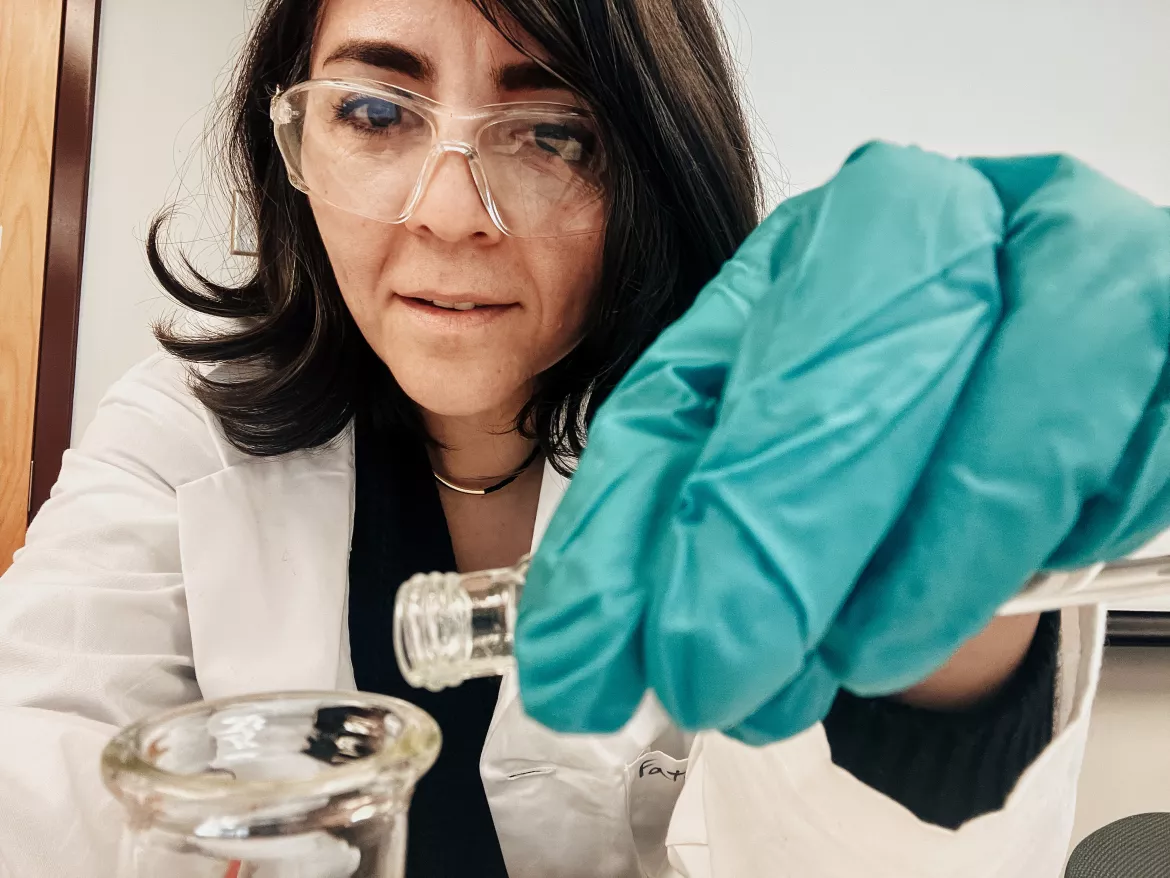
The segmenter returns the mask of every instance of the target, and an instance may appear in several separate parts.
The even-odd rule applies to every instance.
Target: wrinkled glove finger
[[[747,240],[738,253],[700,295],[692,309],[662,335],[635,364],[597,414],[591,427],[588,447],[533,560],[519,611],[516,647],[521,695],[527,714],[558,731],[607,732],[621,727],[636,709],[646,689],[641,632],[647,598],[656,576],[653,560],[647,560],[676,509],[680,486],[691,470],[713,423],[727,376],[753,306],[791,271],[806,243],[821,193],[811,193],[783,204]]]
[[[1077,568],[1098,561],[1116,560],[1136,551],[1166,529],[1170,518],[1170,367],[1170,359],[1164,367],[1156,389],[1107,487],[1086,503],[1074,529],[1048,559],[1046,568]],[[1162,208],[1167,217],[1168,235],[1170,235],[1170,211]]]
[[[1003,223],[999,202],[985,178],[966,165],[920,151],[877,144],[857,155],[827,187],[812,242],[800,256],[799,271],[757,305],[729,379],[716,426],[682,491],[670,528],[642,559],[645,577],[657,580],[645,631],[647,675],[664,708],[686,729],[739,727],[797,678],[884,533],[897,519],[984,343],[995,327],[1000,305],[995,255]],[[752,725],[752,737],[781,737],[809,722],[796,698],[778,702]],[[798,712],[786,719],[779,705]]]
[[[797,676],[758,710],[736,726],[723,730],[724,734],[753,746],[760,746],[794,737],[824,719],[828,714],[839,692],[839,687],[834,675],[814,652]]]
[[[1075,161],[1058,157],[978,161],[973,164],[994,183],[1009,218],[1001,259],[1001,278],[1006,310],[1002,323],[979,362],[908,505],[868,567],[822,644],[822,657],[847,688],[865,697],[905,689],[937,668],[1040,568],[1073,527],[1087,501],[1105,491],[1163,370],[1170,333],[1170,231],[1163,213]]]

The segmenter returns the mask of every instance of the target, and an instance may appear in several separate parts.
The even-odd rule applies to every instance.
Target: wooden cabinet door
[[[0,277],[0,573],[9,566],[13,552],[22,544],[26,530],[35,407],[38,354],[47,238],[58,65],[63,6],[61,0],[0,0]]]

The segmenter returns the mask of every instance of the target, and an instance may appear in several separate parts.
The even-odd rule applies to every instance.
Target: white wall
[[[211,197],[200,148],[204,129],[204,115],[241,44],[250,13],[244,0],[104,0],[102,8],[89,200],[82,283],[73,424],[74,442],[86,427],[107,387],[132,365],[157,349],[149,328],[152,319],[173,309],[159,291],[145,262],[144,240],[150,219],[165,204],[178,200],[184,214],[175,227],[179,238],[195,243],[201,266],[221,270],[235,267],[223,238],[227,212],[224,199]]]
[[[746,68],[746,82],[767,135],[760,140],[787,168],[794,192],[825,181],[856,146],[874,137],[914,143],[953,155],[1058,151],[1071,152],[1160,203],[1170,204],[1170,4],[1164,0],[859,0],[720,0],[732,39]]]

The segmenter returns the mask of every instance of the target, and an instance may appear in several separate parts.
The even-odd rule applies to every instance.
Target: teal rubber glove
[[[755,744],[790,737],[824,717],[841,687],[869,697],[905,689],[941,666],[1038,569],[1119,557],[1170,524],[1170,376],[1170,216],[1069,158],[952,160],[915,150],[874,143],[855,154],[830,184],[782,204],[749,238],[686,314],[649,348],[597,414],[579,469],[533,560],[520,608],[516,647],[523,704],[533,718],[559,731],[602,733],[622,727],[650,689],[682,728],[721,730]]]

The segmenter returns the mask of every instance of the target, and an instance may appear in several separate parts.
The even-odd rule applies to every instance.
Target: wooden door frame
[[[71,437],[78,327],[92,135],[101,0],[64,0],[51,176],[48,231],[35,406],[29,521],[47,498],[58,476],[64,451],[69,447]]]
[[[11,554],[24,540],[31,482],[30,465],[34,426],[39,334],[46,253],[57,84],[59,79],[63,0],[0,0],[0,137],[0,221],[4,235],[0,257],[0,574],[9,566]]]

